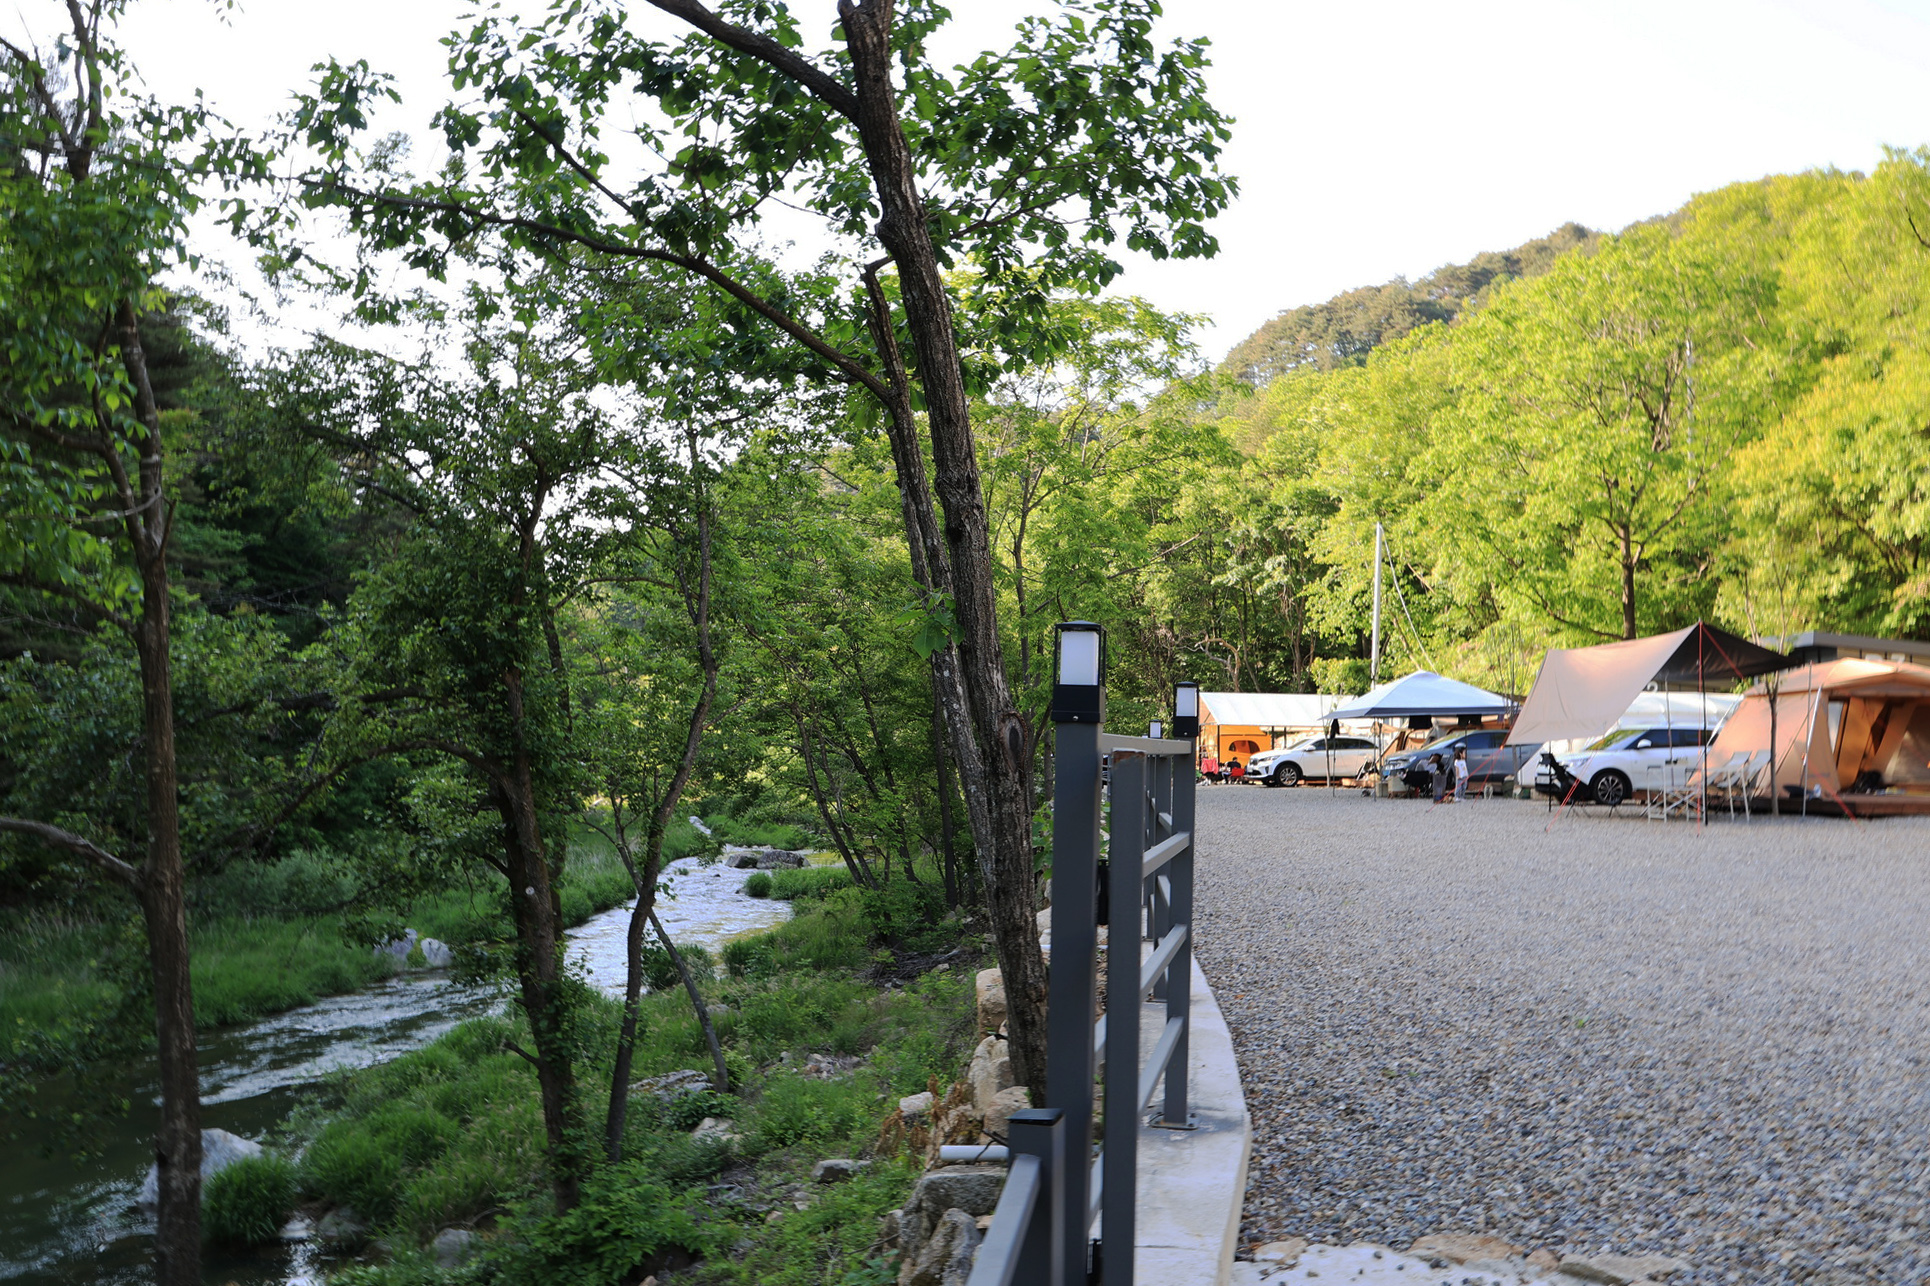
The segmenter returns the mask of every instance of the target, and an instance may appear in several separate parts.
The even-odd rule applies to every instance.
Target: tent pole
[[[1771,817],[1779,817],[1778,759],[1777,712],[1779,701],[1779,675],[1766,675],[1764,681],[1770,704],[1770,741],[1769,784],[1771,811]]]
[[[1801,816],[1806,818],[1809,793],[1807,781],[1811,743],[1813,739],[1814,725],[1817,703],[1817,694],[1813,687],[1813,675],[1810,667],[1806,665],[1806,681],[1811,687],[1811,699],[1805,725],[1805,742],[1801,775],[1799,779],[1799,791],[1801,798]]]
[[[1380,651],[1380,638],[1384,533],[1383,524],[1376,522],[1375,541],[1370,659],[1370,688],[1378,683],[1378,666]]]
[[[1698,625],[1698,698],[1700,706],[1699,767],[1699,806],[1698,829],[1706,822],[1707,806],[1707,717],[1706,694],[1706,658],[1704,652],[1704,634]]]

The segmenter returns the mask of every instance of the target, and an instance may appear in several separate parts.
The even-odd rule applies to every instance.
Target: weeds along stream
[[[381,969],[364,967],[365,948],[348,948],[320,933],[296,940],[307,955],[298,958],[267,929],[225,928],[217,945],[237,956],[207,990],[219,1006],[260,1008],[336,987],[359,987],[251,1022],[205,1030],[200,1038],[205,1126],[271,1142],[293,1111],[298,1118],[318,1100],[342,1100],[344,1076],[428,1047],[465,1021],[503,1012],[502,997],[494,989],[458,986],[442,971],[416,970],[385,978]],[[149,1283],[152,1221],[134,1208],[134,1196],[150,1162],[155,1113],[151,1067],[145,1061],[132,1075],[113,1079],[113,1093],[128,1098],[132,1109],[86,1135],[87,1159],[74,1160],[75,1136],[63,1126],[79,1106],[49,1083],[34,1098],[32,1118],[13,1117],[0,1172],[0,1282],[22,1286]],[[676,943],[719,953],[736,936],[778,925],[791,916],[789,903],[744,895],[745,872],[685,858],[668,868],[670,898],[659,901],[659,914]],[[210,1246],[204,1278],[211,1283],[318,1282],[321,1268],[311,1244],[274,1244],[249,1252]],[[571,953],[594,986],[609,992],[621,989],[627,906],[595,914],[570,933]],[[84,1001],[77,988],[46,988],[14,996],[14,1018],[49,1021]],[[691,1029],[696,1027],[680,988],[669,999]]]

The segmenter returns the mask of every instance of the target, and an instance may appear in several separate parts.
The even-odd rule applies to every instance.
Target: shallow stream
[[[440,971],[411,971],[364,991],[325,999],[248,1025],[201,1033],[203,1125],[259,1139],[302,1102],[306,1091],[332,1072],[379,1063],[427,1043],[465,1019],[487,1013],[501,1002],[489,988],[461,988]],[[12,1286],[144,1286],[151,1281],[152,1219],[135,1209],[134,1198],[152,1160],[151,1139],[157,1116],[153,1068],[144,1065],[127,1091],[135,1105],[91,1160],[78,1163],[57,1146],[51,1128],[31,1122],[0,1159],[0,1281]],[[741,891],[749,872],[685,859],[666,869],[668,899],[658,901],[659,917],[675,943],[717,950],[732,937],[773,926],[789,916],[789,904],[750,898]],[[321,1278],[309,1244],[295,1242],[239,1257],[209,1250],[203,1280],[213,1284],[310,1286]],[[621,992],[629,908],[602,913],[570,933],[571,952],[599,988]]]

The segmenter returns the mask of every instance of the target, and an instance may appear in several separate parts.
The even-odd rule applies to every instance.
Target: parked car
[[[1270,786],[1292,786],[1306,779],[1324,779],[1331,772],[1336,779],[1358,776],[1377,754],[1376,742],[1364,737],[1336,736],[1316,736],[1282,748],[1253,755],[1247,766],[1248,777]]]
[[[1637,727],[1616,729],[1582,750],[1556,756],[1559,763],[1582,784],[1588,800],[1606,806],[1614,806],[1629,798],[1635,789],[1645,787],[1649,768],[1672,765],[1691,766],[1701,759],[1701,747],[1714,737],[1714,730],[1697,727]],[[1536,790],[1560,798],[1563,789],[1546,770],[1533,776]]]
[[[1410,769],[1425,765],[1430,756],[1439,754],[1445,763],[1452,761],[1456,750],[1466,747],[1470,784],[1501,783],[1535,762],[1540,750],[1540,745],[1503,745],[1508,735],[1507,729],[1471,729],[1445,736],[1416,749],[1391,755],[1381,766],[1383,779],[1390,780],[1397,778]]]

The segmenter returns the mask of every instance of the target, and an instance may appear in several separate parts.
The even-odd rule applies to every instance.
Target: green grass
[[[197,892],[199,909],[191,918],[191,965],[197,1026],[207,1028],[247,1022],[334,995],[359,990],[393,973],[395,963],[350,938],[342,915],[275,915],[282,898],[300,904],[295,891],[316,877],[317,859],[303,854],[281,863],[235,870]],[[138,912],[130,902],[121,913],[88,917],[18,910],[0,913],[0,1054],[33,1065],[56,1066],[87,1026],[104,1022],[124,992],[116,974],[137,966],[144,947]],[[480,884],[421,898],[399,918],[423,936],[459,943],[508,933],[499,886]],[[565,920],[572,926],[629,899],[633,889],[627,872],[602,837],[587,833],[574,840],[561,891]]]
[[[928,973],[902,989],[884,990],[859,975],[879,948],[878,903],[849,888],[799,902],[796,918],[725,953],[755,965],[706,984],[732,1069],[734,1097],[699,1096],[665,1107],[646,1097],[631,1100],[622,1165],[597,1169],[576,1212],[559,1218],[547,1206],[543,1131],[532,1072],[508,1047],[528,1040],[517,1019],[471,1021],[420,1051],[336,1081],[334,1104],[291,1121],[293,1140],[307,1143],[299,1175],[304,1194],[317,1202],[347,1204],[374,1218],[398,1251],[390,1264],[354,1272],[354,1282],[398,1286],[438,1280],[422,1246],[441,1227],[494,1220],[480,1273],[505,1285],[634,1281],[637,1264],[669,1245],[701,1253],[704,1261],[677,1276],[695,1286],[842,1286],[889,1280],[866,1260],[881,1213],[901,1203],[917,1171],[913,1161],[886,1152],[851,1182],[812,1191],[810,1209],[794,1211],[788,1193],[823,1156],[871,1156],[897,1097],[955,1077],[973,1040],[970,968]],[[633,1077],[709,1066],[708,1048],[680,988],[643,996]],[[592,1134],[602,1119],[616,1005],[597,996],[583,1014],[586,1043],[578,1081],[582,1109]],[[856,1072],[834,1079],[807,1078],[797,1070],[811,1052],[868,1055]],[[731,1148],[694,1141],[687,1131],[705,1115],[732,1118],[740,1140]],[[710,1189],[726,1165],[753,1161],[759,1175],[743,1200]]]

